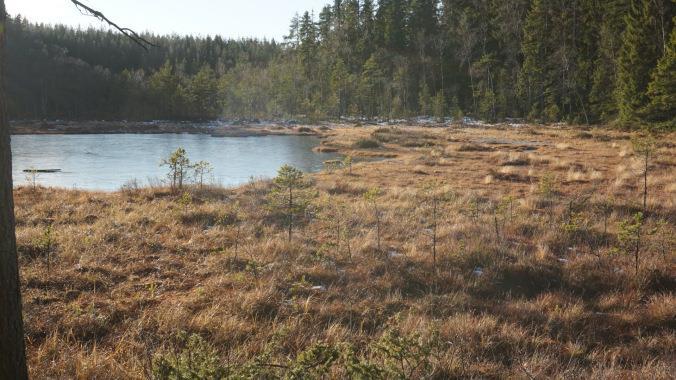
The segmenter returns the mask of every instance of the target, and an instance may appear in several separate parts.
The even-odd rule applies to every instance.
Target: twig
[[[91,16],[96,18],[101,21],[106,23],[111,26],[130,39],[145,50],[148,51],[148,47],[157,47],[159,46],[150,42],[141,36],[136,32],[130,28],[122,27],[118,25],[114,22],[109,19],[102,13],[88,6],[77,0],[70,0],[82,14]]]
[[[523,371],[530,380],[536,380],[535,376],[534,376],[527,370],[526,366],[522,363],[520,363],[520,366]]]

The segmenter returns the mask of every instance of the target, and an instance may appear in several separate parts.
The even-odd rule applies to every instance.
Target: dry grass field
[[[178,193],[156,187],[108,193],[25,187],[15,190],[25,323],[30,371],[33,378],[123,379],[150,378],[501,378],[530,379],[559,378],[672,378],[676,370],[676,134],[661,135],[649,164],[647,210],[637,223],[637,213],[643,211],[643,163],[633,149],[629,133],[600,128],[491,126],[483,128],[359,127],[315,128],[322,138],[321,148],[355,156],[353,168],[341,167],[306,176],[310,186],[296,192],[306,207],[295,215],[292,239],[288,242],[285,209],[272,202],[273,181],[260,181],[232,189],[194,187]],[[381,158],[361,163],[359,157]]]

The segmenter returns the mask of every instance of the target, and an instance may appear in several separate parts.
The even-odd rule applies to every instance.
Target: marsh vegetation
[[[169,187],[135,188],[109,194],[28,186],[15,189],[17,222],[29,364],[33,377],[120,378],[493,378],[669,378],[674,374],[676,295],[674,240],[676,209],[674,134],[665,134],[653,140],[648,161],[628,133],[592,128],[582,137],[579,129],[558,127],[390,128],[333,126],[322,132],[325,145],[353,158],[379,156],[389,159],[370,162],[347,161],[331,170],[308,175],[286,166],[275,179],[254,181],[234,189],[184,183],[180,192]],[[366,146],[358,142],[369,139],[379,143]]]

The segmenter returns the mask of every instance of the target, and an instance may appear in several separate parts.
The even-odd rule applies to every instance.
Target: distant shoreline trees
[[[294,18],[288,35],[282,43],[262,40],[225,40],[220,37],[150,36],[160,46],[143,55],[125,37],[102,30],[74,30],[66,27],[37,25],[15,16],[8,25],[10,117],[28,119],[147,119],[282,118],[331,119],[345,116],[388,119],[421,115],[441,118],[463,114],[486,120],[518,118],[544,122],[595,123],[616,122],[631,126],[650,123],[673,129],[676,118],[670,99],[676,98],[673,82],[675,3],[669,0],[622,0],[549,2],[541,0],[471,1],[423,0],[343,0],[324,7],[317,17],[307,12]]]

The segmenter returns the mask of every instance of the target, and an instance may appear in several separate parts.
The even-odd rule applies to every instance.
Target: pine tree
[[[286,214],[288,241],[291,242],[293,229],[295,221],[295,216],[302,213],[308,205],[308,195],[301,192],[307,185],[303,172],[289,165],[284,165],[278,169],[278,174],[273,180],[274,187],[271,196],[271,204],[276,206]]]
[[[301,60],[306,74],[310,79],[314,79],[314,74],[317,61],[317,33],[316,26],[312,17],[309,12],[306,11],[301,18],[299,31],[300,35],[299,37],[300,43],[299,51]]]
[[[519,88],[529,119],[537,119],[541,117],[544,110],[544,101],[545,95],[547,51],[546,45],[543,39],[546,34],[546,14],[542,0],[534,0],[526,18],[522,45],[522,49],[524,60],[519,80]]]
[[[426,82],[422,80],[422,83],[420,87],[418,104],[419,102],[419,111],[421,116],[428,116],[431,114],[432,104],[430,92],[429,88]]]
[[[654,34],[650,31],[653,17],[650,0],[632,0],[629,12],[625,18],[626,28],[622,37],[623,42],[618,60],[617,88],[615,96],[619,113],[618,117],[620,122],[624,123],[635,122],[641,119],[640,112],[648,104],[647,89],[650,79],[650,73],[657,60],[657,47],[652,38]]]
[[[384,26],[384,38],[385,46],[394,52],[401,53],[405,51],[407,44],[406,21],[406,11],[405,0],[390,0],[379,4],[383,8]]]
[[[322,10],[319,15],[318,26],[318,35],[320,42],[324,43],[328,43],[331,35],[331,31],[332,19],[333,15],[332,12],[331,7],[327,5]]]
[[[433,112],[438,121],[443,122],[446,115],[446,105],[445,98],[442,91],[438,91],[434,97],[433,104]]]
[[[347,112],[349,91],[348,86],[349,74],[345,65],[341,59],[338,59],[333,68],[331,75],[331,92],[334,114],[339,118]]]
[[[360,82],[360,106],[361,104],[363,114],[368,117],[373,117],[379,114],[380,110],[379,104],[382,99],[382,80],[383,74],[374,55],[372,56],[364,64]]]
[[[297,12],[291,20],[289,28],[289,34],[284,37],[284,43],[293,47],[299,46],[300,42],[300,33],[299,29],[300,23],[300,18]]]
[[[175,74],[173,65],[167,60],[161,68],[150,77],[149,85],[152,98],[155,102],[155,108],[158,113],[155,117],[163,116],[176,117],[180,117],[183,112],[183,101],[180,81],[177,75]]]
[[[598,38],[596,50],[596,58],[594,62],[594,71],[592,79],[592,87],[590,91],[590,112],[594,121],[611,121],[617,116],[617,103],[615,99],[617,70],[617,61],[616,56],[622,43],[621,39],[625,25],[624,18],[629,6],[629,0],[608,0],[600,11],[602,20],[598,30]]]
[[[647,109],[651,120],[664,122],[667,127],[671,129],[676,129],[676,28],[673,28],[670,37],[665,53],[658,63],[656,68],[652,74],[652,79],[648,87],[648,94],[650,101]]]
[[[201,118],[199,117],[214,118],[219,117],[220,109],[218,102],[218,87],[214,72],[210,67],[205,65],[192,79],[188,91],[191,97],[193,112],[194,117]]]
[[[373,0],[364,0],[362,3],[362,8],[360,14],[360,25],[361,35],[359,45],[359,49],[362,62],[364,62],[372,53],[375,47],[375,35],[376,31]]]

